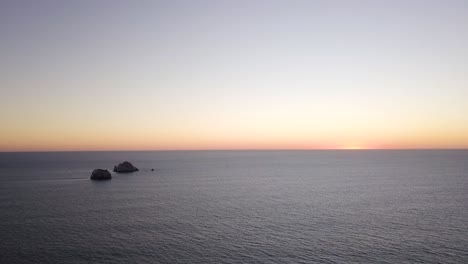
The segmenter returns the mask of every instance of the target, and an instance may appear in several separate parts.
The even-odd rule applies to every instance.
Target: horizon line
[[[262,148],[254,149],[164,149],[142,150],[36,150],[4,151],[0,151],[0,153],[52,153],[93,152],[162,152],[203,151],[389,151],[406,150],[410,151],[431,150],[468,150],[468,148],[465,147],[461,148],[312,148],[308,149],[290,148],[266,149],[260,149]]]

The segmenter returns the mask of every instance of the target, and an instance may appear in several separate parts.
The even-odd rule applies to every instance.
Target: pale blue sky
[[[468,147],[468,66],[468,1],[1,1],[0,6],[0,122],[5,125],[0,150],[72,149],[127,149],[134,143],[144,149],[189,148],[222,148],[258,146],[297,147],[337,147],[356,144],[365,146]],[[103,131],[111,131],[115,138],[107,142]],[[415,141],[419,134],[427,143]],[[115,146],[119,139],[127,143]],[[121,124],[132,123],[131,129]]]

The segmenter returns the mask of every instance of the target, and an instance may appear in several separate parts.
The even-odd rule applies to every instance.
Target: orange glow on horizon
[[[369,148],[359,145],[347,145],[342,148],[340,149],[351,150],[358,150],[369,149]]]
[[[147,141],[141,140],[122,142],[110,141],[91,140],[87,141],[83,140],[71,142],[62,140],[61,142],[31,142],[24,144],[12,145],[0,144],[0,152],[55,151],[138,151],[193,150],[341,150],[360,150],[383,149],[468,149],[468,144],[445,144],[442,142],[432,142],[432,144],[400,142],[401,143],[375,145],[375,147],[369,147],[372,145],[356,144],[328,144],[289,142],[279,142],[275,143],[267,142],[241,142],[237,141],[229,142],[208,142],[203,140],[197,141],[188,141],[172,139],[170,140],[166,139],[165,143],[149,140]]]
[[[371,149],[468,149],[468,138],[465,133],[439,130],[420,129],[412,131],[404,130],[386,134],[378,130],[358,130],[352,127],[344,132],[337,132],[318,127],[313,130],[283,127],[275,128],[274,124],[268,127],[254,128],[250,127],[241,129],[237,126],[223,127],[216,127],[200,126],[203,128],[179,127],[160,129],[139,124],[139,127],[122,128],[118,126],[82,128],[78,127],[66,129],[64,125],[52,128],[42,127],[5,130],[0,137],[0,152],[33,151],[127,151],[176,150],[281,150],[346,149],[350,150]],[[365,138],[362,134],[366,134]]]

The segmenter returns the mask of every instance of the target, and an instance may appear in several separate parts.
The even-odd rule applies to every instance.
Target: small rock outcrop
[[[123,161],[125,162],[121,163],[114,167],[113,171],[119,173],[126,173],[138,171],[140,170],[134,166],[129,162],[127,161]]]
[[[111,174],[108,170],[100,169],[94,169],[92,173],[90,179],[93,180],[108,180],[112,178]]]

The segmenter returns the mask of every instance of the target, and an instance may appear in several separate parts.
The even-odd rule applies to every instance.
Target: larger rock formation
[[[114,167],[113,171],[119,173],[126,173],[138,171],[139,169],[134,166],[129,162],[127,161],[123,161],[125,162],[121,163]]]
[[[112,178],[111,174],[108,170],[100,169],[95,169],[92,173],[90,179],[93,180],[108,180]]]

